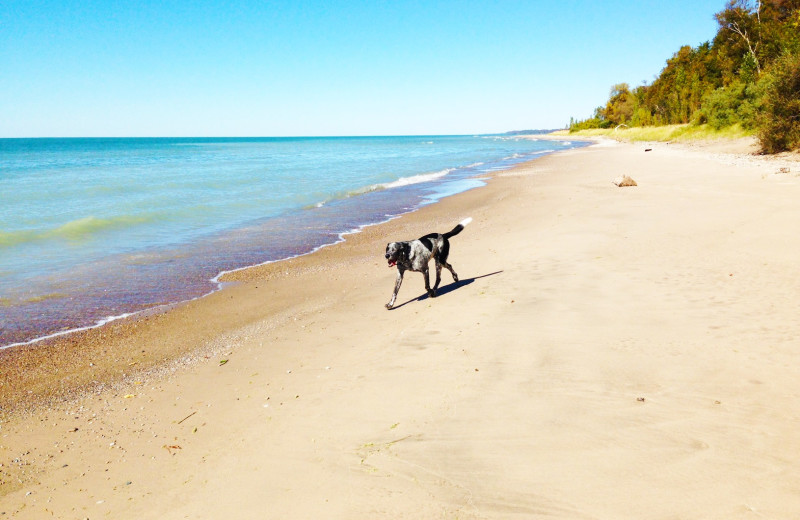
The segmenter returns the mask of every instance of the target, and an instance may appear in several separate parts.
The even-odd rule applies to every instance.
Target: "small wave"
[[[29,304],[34,303],[38,303],[50,300],[61,299],[68,298],[68,295],[61,293],[50,293],[36,296],[25,299],[22,303]]]
[[[0,247],[9,247],[28,242],[36,240],[39,233],[32,231],[14,231],[8,232],[0,231]]]
[[[550,154],[555,152],[557,150],[553,149],[544,149],[546,150],[542,150],[529,153],[520,156],[524,158],[529,158],[531,159],[536,158],[540,156]]]
[[[514,153],[510,156],[504,157],[502,161],[506,161],[522,159],[532,159],[539,156],[549,154],[556,151],[553,149],[546,149],[532,152],[520,153]]]
[[[170,254],[154,252],[135,252],[137,253],[126,254],[120,259],[120,263],[129,266],[144,266],[167,262],[171,262],[188,256],[188,253],[182,253],[170,252]]]
[[[116,229],[149,222],[151,218],[144,216],[131,216],[126,215],[122,216],[109,218],[99,218],[91,216],[71,221],[55,229],[44,234],[46,238],[57,237],[72,240],[80,240],[102,231],[110,229]]]
[[[381,184],[375,184],[362,187],[354,190],[339,192],[324,200],[303,206],[303,209],[315,209],[324,207],[327,204],[332,201],[346,199],[369,193],[386,189],[385,185]]]
[[[110,218],[99,218],[92,216],[74,220],[61,225],[57,228],[46,230],[25,230],[6,232],[0,232],[0,247],[10,247],[26,243],[52,239],[65,239],[71,241],[78,241],[85,240],[98,233],[109,230],[125,228],[158,220],[158,215],[123,215]]]
[[[50,293],[24,298],[16,297],[14,298],[0,297],[0,307],[9,307],[33,304],[54,300],[68,298],[69,296],[63,293]]]
[[[415,175],[407,177],[402,177],[394,181],[383,183],[369,185],[353,190],[338,193],[326,200],[305,207],[308,209],[321,207],[332,200],[336,200],[345,199],[362,195],[373,192],[402,187],[428,182],[438,179],[447,175],[456,169],[454,168],[448,168],[440,171]]]
[[[60,331],[24,341],[4,345],[0,346],[0,350],[37,343],[46,340],[74,333],[93,329],[101,327],[109,323],[117,320],[126,318],[145,312],[152,310],[150,309],[146,309],[142,311],[127,313],[119,315],[111,316],[98,320],[94,324]],[[167,306],[160,306],[153,309],[156,309]]]
[[[403,177],[395,181],[381,185],[384,189],[388,189],[422,183],[438,179],[445,176],[455,170],[453,167],[436,172],[416,175],[408,177]]]
[[[326,203],[330,201],[332,199],[329,199],[325,200],[309,204],[302,206],[302,209],[306,210],[315,209],[321,208],[326,205]]]

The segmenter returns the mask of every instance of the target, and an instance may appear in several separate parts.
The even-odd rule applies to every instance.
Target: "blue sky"
[[[565,127],[571,117],[585,118],[606,101],[612,84],[651,82],[681,44],[697,45],[714,37],[717,27],[713,15],[724,8],[724,0],[622,1],[577,0],[545,1],[468,0],[403,2],[347,0],[319,1],[138,1],[6,0],[0,4],[0,137],[87,136],[268,136],[446,134],[492,133],[518,129]]]

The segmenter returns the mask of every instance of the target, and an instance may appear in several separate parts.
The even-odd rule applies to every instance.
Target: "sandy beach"
[[[0,353],[0,518],[30,519],[473,518],[711,519],[794,518],[800,510],[800,398],[800,316],[796,308],[800,259],[800,163],[791,157],[767,159],[750,155],[748,143],[702,146],[602,141],[594,146],[562,152],[495,175],[486,185],[353,235],[313,254],[228,275],[229,288],[163,312]],[[474,221],[452,241],[451,262],[462,280],[456,285],[445,270],[438,298],[425,298],[421,274],[408,272],[394,310],[385,310],[396,276],[383,259],[385,243],[448,230],[467,216]],[[618,189],[611,181],[629,174],[639,186]]]

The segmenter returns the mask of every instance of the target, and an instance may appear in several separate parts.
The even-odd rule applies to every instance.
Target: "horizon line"
[[[0,136],[0,139],[285,139],[308,138],[358,138],[381,137],[451,137],[472,136],[511,135],[521,135],[537,133],[553,132],[562,128],[547,129],[513,130],[501,132],[478,133],[474,132],[465,133],[421,134],[363,134],[341,135],[223,135],[206,135],[160,136],[156,135],[122,136],[118,135],[98,136]]]

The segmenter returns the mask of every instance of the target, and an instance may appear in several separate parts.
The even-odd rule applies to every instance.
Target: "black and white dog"
[[[416,271],[423,273],[426,291],[430,297],[435,297],[441,278],[441,267],[447,268],[451,273],[455,282],[458,282],[458,277],[451,265],[447,262],[450,248],[449,239],[462,231],[473,219],[467,218],[461,222],[449,232],[443,234],[437,233],[432,233],[415,240],[389,243],[386,247],[385,257],[390,268],[396,265],[398,271],[394,290],[390,302],[385,305],[388,310],[393,307],[406,270]],[[433,288],[430,287],[428,265],[432,256],[436,266],[436,279]]]

